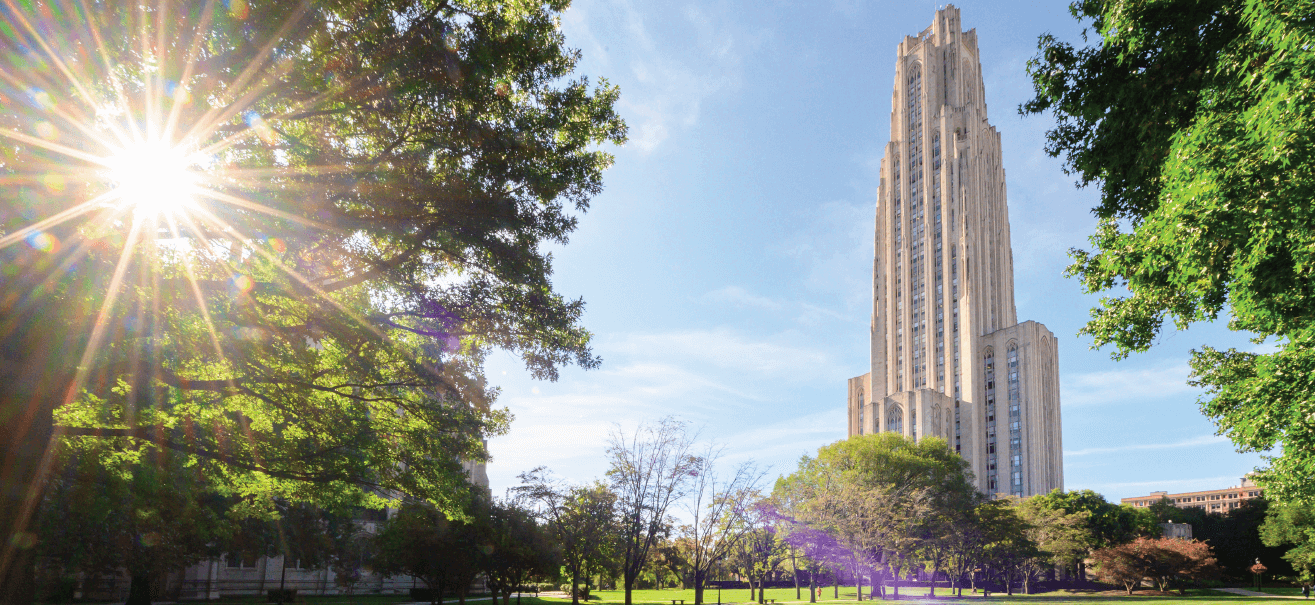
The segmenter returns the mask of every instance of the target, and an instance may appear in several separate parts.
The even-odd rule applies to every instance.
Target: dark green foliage
[[[124,571],[132,578],[128,603],[150,603],[150,582],[168,572],[178,571],[205,558],[218,557],[221,544],[230,539],[238,527],[228,516],[229,500],[207,490],[208,484],[191,469],[180,464],[185,458],[162,451],[142,465],[116,458],[103,448],[81,448],[62,455],[61,471],[52,479],[40,519],[38,549],[46,563],[73,575],[80,572],[93,576]]]
[[[510,605],[511,593],[519,591],[537,579],[555,579],[561,566],[560,549],[551,538],[548,530],[537,523],[531,512],[513,504],[504,502],[494,504],[490,509],[488,549],[484,564],[489,586],[495,597],[502,595],[504,605]]]
[[[1309,505],[1276,503],[1270,506],[1265,519],[1260,528],[1260,536],[1266,546],[1287,549],[1283,556],[1284,561],[1291,566],[1294,573],[1303,584],[1310,585],[1315,584],[1315,508]]]
[[[381,528],[374,540],[376,554],[371,564],[374,571],[385,576],[404,574],[418,578],[429,588],[434,602],[440,603],[445,592],[459,593],[464,601],[464,594],[477,572],[484,567],[485,547],[488,540],[488,519],[478,513],[466,519],[451,519],[431,505],[424,503],[405,503]]]
[[[1074,250],[1069,274],[1080,279],[1086,292],[1109,293],[1082,332],[1092,336],[1096,345],[1114,344],[1116,358],[1151,347],[1167,320],[1177,328],[1227,315],[1230,328],[1274,341],[1279,351],[1264,354],[1206,347],[1192,354],[1193,384],[1207,389],[1201,407],[1242,451],[1281,451],[1257,477],[1269,495],[1281,500],[1311,500],[1315,494],[1309,471],[1315,464],[1315,297],[1315,156],[1315,29],[1309,2],[1298,0],[1158,1],[1083,0],[1073,4],[1073,15],[1091,25],[1092,44],[1078,47],[1043,35],[1039,55],[1028,64],[1037,96],[1019,109],[1025,113],[1053,112],[1058,124],[1048,134],[1048,152],[1063,159],[1080,184],[1100,186],[1099,223],[1090,251]]]
[[[1092,548],[1102,548],[1127,543],[1138,537],[1160,537],[1159,521],[1147,510],[1110,503],[1101,495],[1089,489],[1064,492],[1056,490],[1048,494],[1031,497],[1040,500],[1039,506],[1063,511],[1067,514],[1086,512],[1088,516],[1086,520],[1092,539]]]

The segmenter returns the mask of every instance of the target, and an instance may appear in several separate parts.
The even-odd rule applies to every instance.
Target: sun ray
[[[226,362],[226,356],[219,341],[219,337],[195,276],[194,266],[190,255],[182,255],[181,264],[192,293],[196,300],[201,314],[211,340],[212,345],[218,358]],[[181,236],[174,218],[170,215],[166,220],[170,228],[171,234],[176,238]]]
[[[360,315],[345,306],[317,285],[256,244],[253,239],[240,232],[211,213],[203,209],[199,209],[198,214],[211,222],[213,226],[225,232],[233,233],[246,248],[263,257],[276,267],[341,312],[382,339],[388,340],[387,335]]]
[[[15,6],[13,0],[4,0],[10,9],[9,14],[13,17],[31,34],[30,38],[37,42],[48,58],[55,64],[59,71],[68,81],[87,104],[92,107],[96,107],[96,101],[80,80],[54,50],[50,46],[31,23]]]
[[[247,199],[242,197],[210,189],[202,189],[197,192],[200,196],[227,203],[234,206],[250,209],[267,215],[286,219],[304,225],[331,232],[340,232],[342,230],[331,226],[270,207]]]
[[[178,80],[178,89],[173,95],[173,100],[162,137],[166,140],[170,140],[173,135],[185,103],[179,101],[180,93],[185,95],[195,68],[202,44],[205,38],[203,34],[209,26],[213,17],[216,0],[207,0],[202,10],[200,21],[196,26],[191,45],[185,62],[183,71]]]
[[[119,103],[124,110],[131,113],[132,107],[124,90],[122,82],[115,72],[104,40],[98,27],[90,26],[90,17],[88,21],[89,25],[88,30],[96,44],[97,53],[101,60],[107,78],[110,82],[114,90]],[[142,141],[142,134],[133,119],[126,120],[128,132],[119,131],[113,120],[108,121],[111,129],[122,138],[121,142],[125,144],[131,141]],[[89,15],[94,14],[87,5],[85,0],[78,0],[84,14]]]
[[[74,158],[108,167],[105,158],[60,144],[47,141],[43,139],[8,129],[0,128],[0,136],[26,143]]]
[[[12,309],[21,309],[38,300],[42,289],[50,286],[61,276],[59,272],[68,270],[77,261],[86,256],[94,241],[80,238],[76,247],[67,253],[57,270],[50,271],[45,280],[33,287],[20,299],[13,304]],[[9,336],[19,325],[12,325],[0,324],[0,338]],[[103,212],[107,214],[114,214],[113,210],[104,208]]]
[[[108,324],[108,318],[111,310],[117,301],[124,274],[130,264],[129,260],[139,238],[144,220],[139,216],[135,216],[133,222],[106,292],[106,297],[99,310],[86,346],[75,371],[75,375],[63,397],[61,405],[66,405],[74,400],[85,384],[87,375],[91,368],[92,359],[99,348]]]
[[[310,9],[310,3],[303,0],[299,6],[270,38],[269,42],[259,50],[256,56],[228,88],[232,90],[241,90],[246,88],[249,80],[255,77],[271,60],[270,55],[279,42],[283,41],[292,28]],[[199,118],[193,126],[182,138],[191,139],[201,132],[213,132],[217,126],[246,109],[245,103],[239,104],[239,100],[249,100],[264,92],[265,87],[253,87],[250,91],[224,106],[212,108]]]
[[[0,250],[26,238],[31,235],[96,209],[98,204],[101,204],[118,195],[113,192],[109,192],[56,214],[36,223],[0,238]]]
[[[106,148],[112,147],[112,143],[88,125],[88,121],[84,115],[80,118],[62,110],[57,107],[53,108],[46,108],[45,112],[61,119],[64,125],[73,127],[84,135]],[[28,88],[27,83],[6,71],[0,68],[0,78],[18,88]]]

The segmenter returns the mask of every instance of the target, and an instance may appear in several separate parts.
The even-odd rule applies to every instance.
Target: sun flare
[[[144,142],[125,147],[107,158],[109,177],[113,184],[115,193],[122,203],[141,213],[155,214],[172,212],[191,203],[198,186],[199,177],[196,158],[183,149],[172,147],[162,142]]]

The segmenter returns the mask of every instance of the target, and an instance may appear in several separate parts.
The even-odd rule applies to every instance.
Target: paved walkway
[[[1306,600],[1301,596],[1290,596],[1278,595],[1237,588],[1216,588],[1215,590],[1242,596],[1255,597],[1277,598],[1284,599],[1293,599]]]

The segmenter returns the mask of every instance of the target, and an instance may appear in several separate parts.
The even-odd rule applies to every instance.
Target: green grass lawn
[[[1130,596],[1117,592],[1072,591],[1062,590],[1030,595],[1017,594],[1010,597],[994,592],[985,600],[980,593],[975,594],[965,591],[964,601],[988,602],[996,605],[1059,604],[1093,605],[1098,602],[1123,602],[1190,603],[1194,605],[1207,605],[1215,603],[1226,605],[1273,605],[1284,602],[1258,597],[1245,597],[1203,589],[1189,589],[1186,596],[1158,596],[1139,591]],[[685,599],[685,605],[693,605],[693,590],[637,590],[633,592],[633,602],[637,605],[671,605],[671,599]],[[841,587],[838,600],[832,587],[824,587],[818,602],[839,605],[843,603],[859,603],[855,599],[855,588]],[[624,591],[595,591],[589,603],[606,604],[624,602]],[[749,591],[745,589],[721,590],[721,603],[748,604]],[[794,588],[784,589],[767,589],[765,597],[778,603],[796,602]],[[928,603],[927,589],[902,587],[899,592],[903,599]],[[570,599],[541,598],[532,600],[526,598],[521,605],[560,605]],[[938,587],[935,601],[953,602],[962,600],[951,596],[947,589]],[[705,592],[704,603],[711,605],[719,602],[716,589]],[[808,602],[808,593],[806,587],[801,593],[801,602]]]

